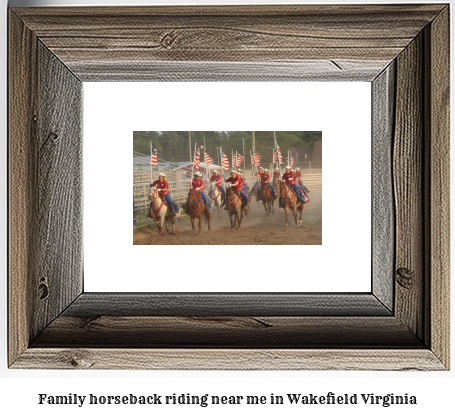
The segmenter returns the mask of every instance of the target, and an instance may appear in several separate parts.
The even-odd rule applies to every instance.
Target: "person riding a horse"
[[[264,173],[264,168],[260,167],[259,166],[259,170],[254,176],[254,177],[258,177],[260,179],[261,177]],[[256,181],[253,186],[251,190],[251,191],[254,195],[255,190],[257,192],[259,184],[258,185],[258,181]]]
[[[199,172],[194,172],[194,177],[191,184],[192,189],[193,189],[199,193],[203,200],[206,206],[210,213],[212,213],[212,208],[211,204],[209,200],[203,191],[203,187],[204,183],[203,179],[201,178],[202,174]],[[187,202],[187,206],[189,206],[190,201],[188,198]]]
[[[270,182],[270,178],[269,171],[268,169],[264,169],[264,173],[261,176],[261,183],[258,190],[257,197],[257,201],[261,200],[261,195],[262,187],[267,185],[270,189],[275,199],[276,199],[277,196],[274,188]]]
[[[305,194],[307,194],[309,191],[303,183],[302,180],[302,174],[299,167],[297,167],[295,172],[295,176],[297,184],[298,184]]]
[[[221,206],[223,206],[225,204],[226,196],[226,192],[224,188],[221,184],[222,184],[221,176],[219,175],[217,170],[213,170],[212,174],[209,180],[211,182],[215,182],[216,185],[220,190],[222,194],[222,199],[223,201]]]
[[[305,203],[305,197],[302,192],[302,191],[295,181],[295,176],[293,172],[292,173],[291,168],[290,166],[286,166],[286,171],[283,175],[283,180],[285,180],[288,186],[293,188],[297,197],[300,202]],[[280,200],[280,208],[282,204],[282,200]]]
[[[273,178],[277,179],[279,181],[281,177],[281,173],[279,168],[276,168],[274,173],[273,174]]]
[[[242,184],[242,190],[247,196],[249,201],[250,200],[251,200],[248,187],[241,171],[240,169],[238,172],[239,179],[241,180]]]
[[[151,183],[150,187],[155,186],[156,186],[158,190],[160,193],[160,197],[164,198],[168,204],[169,208],[173,210],[174,214],[174,215],[179,213],[179,209],[178,207],[171,198],[169,193],[168,190],[169,186],[165,179],[166,174],[164,173],[160,173],[159,175],[159,179]],[[148,217],[152,218],[152,217],[150,213],[150,208],[149,210]],[[151,203],[150,207],[153,204]]]
[[[242,179],[238,176],[237,171],[232,170],[230,174],[231,174],[231,177],[225,181],[231,183],[231,189],[232,189],[241,196],[243,203],[245,207],[245,211],[248,211],[248,197],[246,193],[242,190],[243,186],[243,184]],[[226,204],[225,211],[226,209],[227,211],[228,207]],[[227,202],[226,199],[225,202]]]

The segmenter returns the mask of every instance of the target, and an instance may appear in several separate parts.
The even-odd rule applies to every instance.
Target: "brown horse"
[[[201,221],[203,215],[205,218],[204,222],[208,222],[208,230],[211,230],[211,223],[210,225],[211,214],[203,200],[200,200],[200,196],[199,192],[191,188],[188,194],[188,205],[184,204],[182,206],[186,212],[190,216],[193,230],[195,230],[195,219],[198,218],[199,220],[199,234],[202,229],[202,225]]]
[[[240,228],[243,218],[245,214],[245,207],[242,201],[240,196],[230,188],[226,188],[226,194],[227,206],[231,225],[231,229],[234,229],[237,223],[237,228]]]
[[[279,177],[273,176],[273,186],[274,188],[276,193],[278,194],[278,193],[280,189],[280,181],[281,181]]]
[[[296,227],[300,223],[302,223],[302,215],[304,204],[299,201],[296,195],[293,190],[287,186],[286,181],[281,181],[280,186],[280,196],[283,202],[283,207],[285,211],[286,217],[285,222],[285,226],[289,226],[288,219],[288,211],[292,209],[295,220]],[[297,209],[300,213],[300,216],[297,220]]]
[[[274,212],[274,206],[275,198],[268,184],[262,184],[262,189],[260,193],[260,200],[262,200],[264,208],[266,212],[267,216],[271,213],[273,214]]]

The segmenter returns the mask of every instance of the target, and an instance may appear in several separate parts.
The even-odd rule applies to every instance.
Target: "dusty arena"
[[[250,206],[251,212],[245,216],[240,229],[231,230],[228,212],[223,210],[221,218],[219,218],[216,209],[212,215],[212,231],[208,230],[207,223],[203,223],[202,232],[193,231],[189,217],[178,217],[175,234],[165,232],[160,239],[155,225],[133,229],[133,244],[138,245],[260,245],[322,245],[322,192],[313,192],[309,194],[310,202],[305,205],[302,217],[302,224],[295,226],[295,219],[290,211],[289,216],[289,226],[285,227],[285,211],[278,208],[278,201],[275,202],[275,213],[267,216],[262,204],[257,203],[254,197]]]

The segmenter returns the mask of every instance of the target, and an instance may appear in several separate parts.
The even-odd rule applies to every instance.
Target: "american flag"
[[[157,157],[157,148],[152,142],[151,153],[151,165],[154,166],[158,166]]]
[[[229,162],[228,157],[224,154],[226,153],[222,153],[222,166],[223,170],[228,171],[229,169]]]
[[[294,164],[294,158],[292,152],[290,152],[290,156],[286,157],[287,162],[292,168]]]
[[[204,149],[204,154],[206,166],[207,168],[209,165],[214,163],[214,161],[208,154]]]
[[[277,163],[278,162],[281,164],[283,164],[282,157],[279,146],[277,144],[277,148],[274,150],[273,159],[273,163]]]
[[[233,150],[231,150],[232,160],[232,169],[234,170],[236,166],[236,162],[235,153],[234,155]]]
[[[245,159],[241,154],[237,153],[236,166],[236,167],[240,167],[241,164]]]
[[[253,153],[253,155],[251,157],[251,164],[252,162],[253,166],[258,166],[259,168],[259,163],[261,162],[262,158],[259,154],[260,153]]]
[[[194,158],[194,166],[193,166],[195,170],[198,170],[200,166],[200,149],[198,145],[196,145],[196,148]]]

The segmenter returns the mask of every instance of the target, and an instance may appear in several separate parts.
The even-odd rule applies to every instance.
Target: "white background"
[[[371,84],[339,82],[299,83],[84,83],[84,291],[223,292],[371,292],[371,244],[365,242],[371,239]],[[155,131],[306,131],[323,131],[323,244],[299,246],[181,246],[132,245],[131,207],[132,163],[131,156],[133,131]],[[240,268],[236,273],[223,264],[232,254]],[[348,166],[346,149],[354,146],[358,154]],[[199,260],[199,272],[189,276],[187,267]],[[272,258],[288,258],[288,269]],[[214,106],[208,98],[214,94],[222,98]],[[272,253],[269,261],[254,260]],[[240,98],[254,96],[254,102]],[[191,105],[184,99],[175,97],[190,97]],[[166,277],[159,271],[167,268]]]
[[[408,372],[404,373],[390,372],[321,372],[291,371],[269,372],[232,372],[216,371],[212,372],[190,371],[141,372],[93,371],[52,371],[6,370],[6,257],[6,73],[6,1],[2,0],[1,16],[3,32],[0,41],[3,63],[0,67],[1,79],[0,87],[1,123],[1,152],[0,188],[2,196],[0,229],[2,234],[0,257],[3,272],[0,288],[2,311],[0,345],[0,381],[0,411],[5,414],[18,413],[51,414],[92,413],[101,414],[126,413],[125,408],[92,408],[91,413],[85,408],[52,408],[37,405],[37,393],[65,394],[70,393],[94,394],[138,393],[188,393],[235,394],[304,393],[328,391],[339,393],[411,393],[417,395],[419,403],[417,410],[414,406],[380,407],[316,407],[310,408],[298,406],[294,408],[286,407],[287,411],[270,407],[250,408],[242,407],[240,413],[307,413],[312,414],[367,413],[408,414],[425,413],[453,414],[453,391],[455,387],[454,371],[425,373]],[[10,5],[62,5],[125,4],[125,2],[112,0],[99,0],[95,2],[88,0],[73,1],[69,0],[11,0]],[[210,413],[232,413],[232,407],[225,407],[218,410],[180,407],[180,413],[194,413],[198,410]],[[153,408],[130,408],[128,414],[143,413],[152,414]],[[169,1],[168,4],[197,4],[201,1]],[[136,4],[157,4],[150,1],[135,0]],[[300,3],[292,0],[285,0],[280,3]],[[318,2],[313,1],[309,3],[339,3],[331,1]],[[455,332],[452,318],[451,333]],[[452,234],[455,222],[452,218]],[[385,3],[381,0],[370,3]],[[237,5],[246,2],[236,1]]]

